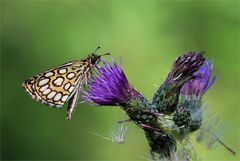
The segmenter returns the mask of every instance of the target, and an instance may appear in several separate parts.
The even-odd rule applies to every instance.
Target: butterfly
[[[66,102],[68,102],[67,115],[66,119],[71,120],[72,113],[74,109],[77,104],[80,92],[84,85],[87,85],[88,81],[91,77],[95,68],[98,68],[98,64],[101,60],[101,56],[106,55],[110,55],[110,52],[102,55],[98,55],[94,53],[101,47],[98,47],[95,52],[90,55],[85,59],[74,61],[69,62],[61,65],[55,68],[53,68],[31,78],[26,80],[22,85],[29,95],[30,94],[32,98],[40,102],[49,106],[58,108],[62,108]]]

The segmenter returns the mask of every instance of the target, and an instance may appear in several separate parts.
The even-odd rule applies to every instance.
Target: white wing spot
[[[71,86],[68,91],[69,91],[70,94],[73,90],[74,88],[74,86]]]
[[[47,90],[43,91],[43,95],[46,95],[50,93],[51,91],[51,89],[45,89]]]
[[[69,95],[64,95],[61,100],[63,102],[65,102],[67,100],[68,96]]]
[[[41,93],[42,92],[44,91],[50,86],[48,84],[43,86],[40,88]]]
[[[65,68],[61,68],[63,69],[59,69],[58,72],[61,74],[63,74],[67,72],[67,69]]]
[[[62,77],[57,77],[59,78],[56,78],[53,82],[54,85],[61,86],[64,80]]]
[[[70,81],[69,83],[65,84],[64,89],[67,90],[68,90],[71,85]]]
[[[49,94],[48,94],[47,98],[50,99],[51,99],[55,96],[56,92],[57,91],[53,91]]]
[[[76,75],[73,73],[69,73],[68,75],[67,73],[67,78],[70,79],[71,79]]]
[[[57,93],[54,98],[54,101],[59,101],[61,99],[62,95],[61,93]]]
[[[53,72],[49,72],[45,74],[45,77],[50,77],[54,75],[54,73]]]
[[[38,83],[39,86],[42,86],[48,83],[49,82],[49,78],[45,78],[47,79],[40,80]]]

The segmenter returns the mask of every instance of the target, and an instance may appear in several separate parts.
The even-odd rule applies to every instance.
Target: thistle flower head
[[[120,105],[128,103],[133,99],[138,100],[140,100],[144,98],[140,93],[130,86],[130,85],[125,74],[124,73],[122,68],[114,61],[114,63],[112,64],[105,63],[102,67],[98,69],[99,73],[94,77],[92,82],[89,85],[89,90],[85,91],[85,95],[84,97],[85,101],[89,102],[93,102],[97,104],[102,106],[107,105],[112,106],[116,105]]]
[[[197,98],[201,98],[205,93],[213,84],[215,81],[217,77],[215,76],[210,80],[213,67],[213,65],[211,61],[209,60],[207,60],[199,69],[198,71],[194,73],[194,78],[186,83],[184,85],[181,89],[181,94],[185,96],[193,96]]]
[[[172,71],[170,72],[166,81],[167,83],[176,82],[181,86],[187,81],[189,80],[193,77],[193,73],[195,73],[204,62],[205,60],[202,53],[200,52],[190,52],[177,58],[173,65]]]

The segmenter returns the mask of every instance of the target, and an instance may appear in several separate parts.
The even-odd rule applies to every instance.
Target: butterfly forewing
[[[56,68],[54,68],[39,75],[33,77],[27,80],[23,83],[23,85],[26,90],[32,97],[34,99],[50,106],[58,107],[62,107],[66,101],[70,98],[77,89],[85,82],[86,78],[86,73],[84,72],[85,68],[84,63],[83,61],[74,61],[62,65]]]

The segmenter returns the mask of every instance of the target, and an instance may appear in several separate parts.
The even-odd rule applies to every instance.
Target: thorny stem
[[[117,123],[123,123],[127,122],[134,121],[134,123],[144,130],[149,143],[151,155],[154,160],[158,160],[163,158],[167,158],[171,159],[171,154],[176,151],[176,140],[171,136],[160,129],[153,123],[152,125],[152,122],[160,116],[164,115],[160,113],[156,113],[146,110],[147,109],[135,108],[134,109],[125,105],[123,108],[124,110],[130,118],[126,120],[120,121]],[[204,130],[209,133],[222,145],[230,152],[234,155],[236,155],[236,152],[229,147],[215,135],[206,129]],[[152,121],[148,121],[144,122],[143,120],[148,120],[148,119]],[[183,128],[186,126],[182,125],[184,126],[178,127],[179,128]],[[151,118],[145,118],[148,117],[151,116]],[[142,120],[141,117],[145,117]]]
[[[121,107],[123,108],[123,109],[130,118],[131,119],[121,121],[124,122],[128,121],[126,122],[132,121],[138,126],[142,129],[143,129],[146,135],[150,148],[150,152],[152,156],[152,159],[157,160],[159,160],[165,158],[171,158],[171,154],[176,151],[176,140],[170,135],[158,128],[157,117],[164,115],[160,113],[155,113],[147,110],[145,109],[135,108],[131,108],[131,106],[125,105]]]

